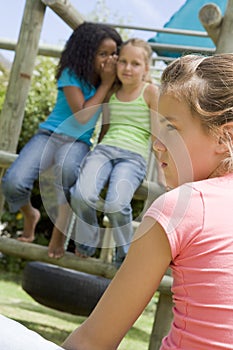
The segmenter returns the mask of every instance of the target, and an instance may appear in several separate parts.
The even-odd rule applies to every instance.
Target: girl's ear
[[[221,130],[218,137],[217,152],[218,153],[224,153],[230,150],[228,149],[231,148],[232,150],[233,142],[233,122],[231,122],[224,125],[222,125]]]

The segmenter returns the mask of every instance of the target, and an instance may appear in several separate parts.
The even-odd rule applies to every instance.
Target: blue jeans
[[[23,206],[29,203],[32,188],[34,183],[39,177],[41,172],[53,167],[54,175],[54,183],[57,193],[59,204],[63,204],[70,200],[70,187],[75,184],[79,173],[80,165],[84,157],[89,152],[89,146],[68,136],[56,134],[46,130],[40,129],[37,134],[33,136],[21,151],[18,157],[7,171],[2,180],[2,190],[8,204],[11,212],[17,212]]]
[[[128,251],[129,245],[133,234],[131,201],[135,191],[139,186],[143,180],[146,174],[146,161],[141,155],[116,147],[101,145],[96,146],[94,150],[89,153],[85,159],[81,169],[79,177],[75,185],[71,189],[71,206],[77,216],[77,227],[78,237],[76,237],[76,243],[78,251],[83,254],[89,256],[94,254],[96,248],[100,242],[100,230],[97,217],[97,211],[103,212],[109,219],[112,229],[115,242],[117,247],[116,252],[116,261],[122,260]],[[107,184],[107,191],[105,199],[100,198],[100,194],[102,190]]]

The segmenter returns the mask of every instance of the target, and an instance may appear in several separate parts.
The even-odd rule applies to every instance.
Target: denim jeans
[[[109,219],[112,229],[115,242],[117,247],[116,252],[116,260],[120,261],[126,256],[133,233],[131,201],[136,190],[143,180],[146,174],[146,162],[141,155],[116,147],[101,145],[96,146],[94,150],[89,153],[85,159],[81,168],[79,177],[75,185],[71,189],[71,206],[77,216],[77,227],[78,237],[76,237],[76,245],[79,252],[88,255],[94,254],[96,248],[100,242],[100,230],[97,217],[97,211],[103,212]],[[107,191],[105,199],[100,198],[100,194],[102,190],[107,184]]]
[[[76,183],[81,163],[84,157],[89,152],[89,146],[82,142],[76,141],[68,136],[56,134],[49,131],[40,129],[28,142],[21,151],[18,157],[7,171],[2,180],[2,190],[8,204],[11,212],[17,212],[23,206],[29,202],[32,188],[34,183],[39,177],[41,172],[53,167],[54,175],[54,184],[56,188],[58,204],[63,204],[67,201],[69,201],[70,187]]]

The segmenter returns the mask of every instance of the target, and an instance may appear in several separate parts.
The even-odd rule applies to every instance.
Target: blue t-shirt
[[[89,99],[95,94],[96,90],[95,86],[90,86],[84,82],[79,79],[72,71],[66,68],[62,73],[60,77],[57,82],[58,93],[57,94],[57,99],[53,110],[45,122],[40,123],[39,127],[45,129],[52,131],[59,134],[63,134],[74,138],[84,142],[91,146],[91,138],[97,121],[100,114],[100,108],[86,124],[80,124],[75,118],[69,106],[64,93],[63,87],[68,86],[75,86],[81,89],[83,93],[85,101]]]

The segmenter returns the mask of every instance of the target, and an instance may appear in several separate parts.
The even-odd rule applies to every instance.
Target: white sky
[[[114,0],[105,0],[106,7],[110,10],[108,23],[116,22],[116,18],[120,19],[122,23],[126,24],[149,27],[162,28],[163,26],[170,18],[185,2],[185,0]],[[17,40],[19,34],[22,17],[26,0],[0,0],[0,38],[5,39],[12,39]],[[71,34],[71,30],[68,25],[63,22],[51,9],[47,7],[41,35],[41,43],[46,44],[63,45],[70,35]],[[96,7],[97,0],[69,0],[72,5],[88,20],[88,16]],[[135,32],[135,35],[148,39],[154,36],[154,34],[150,32]],[[13,56],[12,52],[4,50],[0,50],[0,52],[7,58],[11,60]]]

